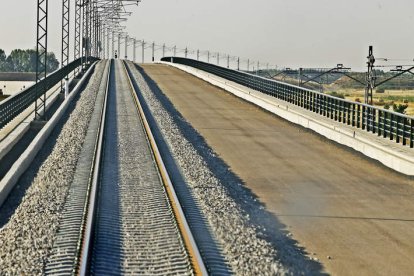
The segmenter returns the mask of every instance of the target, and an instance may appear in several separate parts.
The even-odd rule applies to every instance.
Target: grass
[[[392,106],[394,104],[408,104],[408,108],[406,110],[406,114],[410,116],[414,116],[414,90],[385,90],[385,93],[375,93],[375,90],[373,95],[374,105],[383,108],[385,104]],[[364,89],[340,89],[336,92],[344,95],[346,99],[353,101],[358,98],[363,102],[364,96]],[[408,103],[404,103],[404,101],[408,101]]]
[[[386,95],[382,97],[379,98],[385,99],[384,100],[401,102],[405,100],[407,100],[409,102],[414,102],[414,94],[413,96],[397,95]]]

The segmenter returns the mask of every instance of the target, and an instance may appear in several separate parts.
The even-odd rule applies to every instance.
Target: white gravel
[[[131,68],[143,96],[182,172],[193,194],[207,219],[216,238],[222,246],[225,255],[234,273],[238,275],[285,275],[318,274],[315,270],[314,265],[288,236],[279,229],[267,231],[265,226],[275,223],[254,196],[244,188],[239,179],[230,172],[227,165],[220,163],[214,152],[210,149],[203,139],[185,120],[174,108],[155,84],[151,81],[147,82],[141,73],[130,63]]]
[[[17,187],[12,193],[19,193],[18,189],[24,189],[28,187],[19,205],[9,220],[0,230],[0,274],[11,275],[43,275],[44,266],[49,252],[52,246],[67,193],[73,178],[75,168],[88,126],[93,109],[96,96],[103,73],[105,62],[100,62],[96,67],[93,75],[88,85],[81,94],[78,100],[73,103],[74,107],[70,115],[66,115],[56,128],[29,169],[20,180]],[[15,200],[12,195],[9,200],[0,210],[2,212],[14,205],[10,200]]]

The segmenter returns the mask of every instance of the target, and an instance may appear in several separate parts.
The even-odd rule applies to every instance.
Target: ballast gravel
[[[278,245],[282,246],[283,256],[273,244],[263,237],[266,229],[255,224],[249,213],[245,211],[247,206],[252,208],[263,209],[263,205],[259,207],[254,196],[247,194],[241,183],[231,183],[234,188],[230,191],[226,183],[229,174],[228,168],[219,164],[212,164],[217,160],[215,154],[204,141],[174,108],[156,84],[145,75],[142,70],[129,63],[141,93],[150,111],[162,133],[169,148],[181,169],[186,181],[209,223],[215,237],[221,245],[225,256],[230,265],[233,272],[237,275],[298,275],[311,273],[305,257],[291,245],[285,233],[272,233],[278,241]],[[200,151],[206,153],[201,156]],[[210,168],[214,168],[214,174]],[[259,209],[257,215],[261,214]]]
[[[80,94],[79,98],[73,102],[69,110],[73,110],[70,114],[66,114],[58,124],[31,166],[19,182],[16,188],[12,193],[19,193],[18,189],[27,188],[21,201],[10,218],[0,230],[0,275],[43,275],[44,266],[53,243],[58,227],[58,222],[62,212],[67,193],[73,178],[76,165],[93,110],[95,100],[103,74],[106,62],[101,62],[96,65],[95,70],[87,86]],[[11,212],[7,209],[17,203],[6,202],[0,210],[0,212]],[[10,200],[14,197],[11,195]]]

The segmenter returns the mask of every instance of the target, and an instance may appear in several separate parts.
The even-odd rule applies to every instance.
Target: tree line
[[[15,49],[7,56],[4,50],[0,49],[0,72],[36,72],[36,50],[32,49],[23,50],[21,49]],[[55,54],[50,51],[47,55],[47,72],[52,72],[59,68],[59,62],[56,58]]]

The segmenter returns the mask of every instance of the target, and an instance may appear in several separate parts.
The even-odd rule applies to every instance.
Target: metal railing
[[[319,114],[323,116],[344,124],[371,132],[379,136],[393,140],[404,145],[408,145],[410,148],[414,148],[414,117],[409,116],[362,103],[350,101],[300,87],[277,81],[268,79],[242,72],[195,60],[177,57],[163,57],[162,61],[177,63],[193,67],[218,76],[279,99]]]
[[[12,96],[0,103],[0,129],[2,128],[32,104],[44,93],[60,82],[64,78],[78,67],[81,66],[81,57],[69,64],[63,68],[57,70],[46,77],[36,84]],[[92,58],[89,59],[93,62],[98,59]],[[38,87],[42,89],[39,92],[37,89]]]

